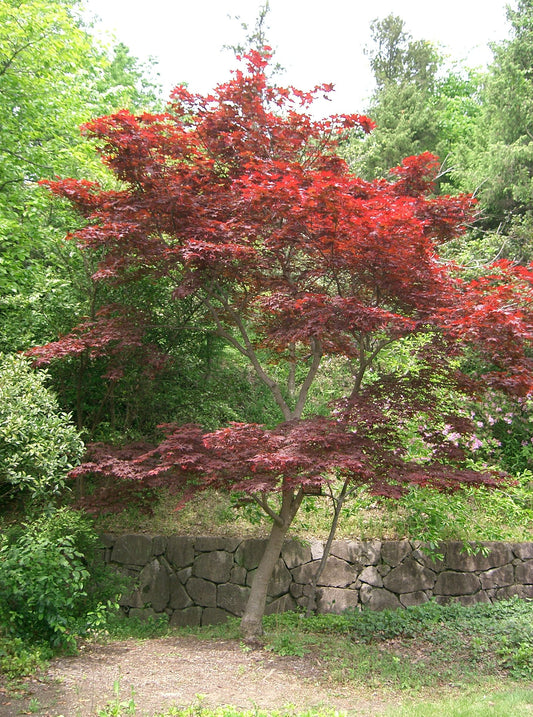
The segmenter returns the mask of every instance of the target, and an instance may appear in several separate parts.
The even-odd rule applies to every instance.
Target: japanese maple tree
[[[270,539],[254,579],[241,628],[249,638],[260,633],[268,584],[288,529],[306,493],[334,479],[367,487],[377,495],[398,496],[412,483],[451,491],[465,484],[497,486],[500,476],[461,468],[462,452],[437,432],[424,436],[432,454],[424,461],[408,461],[402,423],[418,411],[431,418],[438,409],[434,395],[441,389],[472,394],[488,385],[521,396],[531,391],[532,365],[527,353],[532,336],[532,270],[499,263],[480,281],[464,283],[458,268],[439,259],[437,247],[462,231],[475,210],[471,197],[433,196],[432,181],[439,169],[436,158],[428,154],[408,158],[385,180],[367,182],[353,175],[337,149],[348,132],[372,130],[372,121],[359,115],[340,115],[314,121],[308,111],[315,96],[332,90],[323,85],[308,93],[269,84],[265,75],[269,55],[251,51],[230,80],[205,97],[177,86],[165,113],[135,116],[125,111],[89,122],[85,130],[98,141],[104,159],[121,184],[113,192],[91,183],[69,179],[47,182],[53,192],[72,201],[88,222],[72,236],[83,250],[102,256],[95,280],[127,283],[148,275],[175,281],[175,299],[193,296],[222,337],[248,360],[279,406],[281,423],[275,429],[237,423],[205,435],[198,426],[165,426],[166,439],[154,449],[131,458],[97,452],[76,473],[94,472],[151,485],[172,485],[188,496],[209,486],[249,494],[273,520]],[[308,416],[309,393],[325,356],[343,356],[351,387],[327,416]],[[381,355],[410,336],[418,336],[416,367],[401,374],[388,372]],[[83,344],[83,326],[70,336],[31,352],[43,363]],[[464,376],[457,361],[464,352],[481,357],[488,369],[476,376]],[[460,435],[472,429],[465,417],[450,415],[445,419]],[[114,344],[124,324],[113,321]],[[281,495],[279,503],[268,501],[272,492]],[[93,341],[98,322],[88,326]],[[104,338],[97,350],[110,345]]]

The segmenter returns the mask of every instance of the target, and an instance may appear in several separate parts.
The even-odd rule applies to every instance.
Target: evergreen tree
[[[508,9],[507,17],[511,24],[511,35],[509,39],[493,47],[494,59],[490,67],[485,90],[484,107],[480,136],[473,164],[473,174],[481,188],[480,195],[484,210],[484,228],[491,230],[497,230],[506,237],[506,244],[502,251],[508,256],[522,262],[529,261],[533,255],[533,243],[530,239],[533,227],[533,2],[529,0],[519,0],[515,10]]]
[[[480,110],[479,96],[481,77],[479,73],[460,67],[446,68],[444,59],[435,46],[424,40],[416,40],[406,31],[403,19],[391,14],[382,20],[372,22],[372,45],[366,49],[374,75],[376,88],[367,112],[378,125],[372,135],[362,141],[354,139],[344,148],[351,165],[366,178],[383,177],[404,157],[428,151],[440,157],[443,165],[437,188],[449,192],[473,190],[466,179],[464,170]]]

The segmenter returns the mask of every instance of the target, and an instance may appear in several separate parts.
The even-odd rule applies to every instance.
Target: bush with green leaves
[[[89,518],[85,514],[65,508],[61,508],[32,522],[18,525],[0,537],[0,635],[14,640],[19,639],[26,643],[43,643],[55,648],[69,648],[75,644],[75,637],[92,628],[100,628],[105,623],[106,613],[116,602],[117,596],[125,586],[124,580],[106,568],[99,554],[100,542]]]
[[[28,362],[22,357],[0,354],[0,504],[18,495],[21,491],[35,502],[40,503],[58,494],[64,486],[67,472],[81,459],[84,447],[80,435],[72,424],[69,415],[60,411],[55,395],[46,385],[46,372],[34,372]]]

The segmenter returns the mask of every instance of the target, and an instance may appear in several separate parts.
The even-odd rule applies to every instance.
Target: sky
[[[364,0],[271,0],[267,19],[267,36],[275,52],[275,58],[287,71],[277,79],[279,84],[291,84],[304,91],[322,83],[334,83],[335,90],[330,101],[321,103],[317,108],[318,115],[364,112],[373,88],[372,74],[363,48],[370,43],[370,23],[377,18],[381,19],[392,13],[404,19],[406,29],[415,40],[422,39],[435,43],[450,59],[464,62],[469,67],[484,66],[492,57],[488,43],[501,41],[509,36],[509,25],[506,20],[506,0]],[[151,55],[158,60],[158,70],[165,95],[178,83],[186,82],[191,91],[207,93],[218,83],[225,81],[236,64],[234,55],[222,46],[243,43],[246,34],[240,24],[245,21],[252,28],[264,0],[85,0],[89,13],[100,18],[99,28],[103,39],[112,34],[142,60]]]

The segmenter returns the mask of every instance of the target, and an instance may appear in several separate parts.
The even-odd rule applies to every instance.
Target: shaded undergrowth
[[[323,666],[325,678],[340,683],[364,684],[374,688],[415,689],[436,685],[447,686],[474,684],[487,677],[508,678],[514,680],[533,680],[533,602],[515,599],[491,604],[482,603],[467,607],[455,602],[444,606],[432,601],[423,605],[398,610],[370,611],[365,610],[337,615],[316,615],[309,617],[295,612],[264,617],[264,648],[279,655],[303,657],[312,656]],[[188,629],[200,638],[238,639],[238,620],[231,620],[224,625]]]

